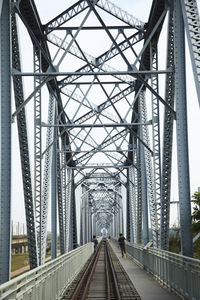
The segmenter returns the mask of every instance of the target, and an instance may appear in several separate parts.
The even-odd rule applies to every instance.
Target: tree
[[[194,200],[195,207],[193,209],[193,213],[191,217],[192,218],[192,222],[191,229],[193,233],[197,233],[200,232],[200,192],[195,192],[193,196]]]

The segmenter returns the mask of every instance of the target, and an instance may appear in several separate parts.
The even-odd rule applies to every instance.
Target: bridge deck
[[[121,252],[117,245],[111,241],[110,240],[110,244],[115,252],[122,265],[136,289],[142,299],[143,300],[176,300],[180,300],[181,298],[171,293],[167,289],[163,287],[154,279],[152,275],[148,273],[143,269],[142,269],[137,265],[128,257],[125,259],[121,257]]]

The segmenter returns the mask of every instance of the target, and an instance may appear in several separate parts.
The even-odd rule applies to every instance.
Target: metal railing
[[[17,299],[24,300],[28,299],[35,300],[54,300],[61,299],[64,292],[71,283],[76,276],[80,271],[86,262],[93,252],[93,243],[89,243],[84,245],[41,266],[1,285],[0,286],[0,300],[11,300]]]
[[[166,286],[169,290],[178,294],[184,297],[184,299],[195,300],[200,300],[200,260],[181,255],[158,249],[130,243],[126,242],[126,251],[140,267],[144,268],[147,272],[151,273],[162,285]],[[117,241],[113,239],[113,241]]]

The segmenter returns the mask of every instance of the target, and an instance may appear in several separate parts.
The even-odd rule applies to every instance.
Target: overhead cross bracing
[[[82,184],[81,218],[80,231],[80,241],[81,245],[82,245],[90,241],[92,233],[95,235],[101,236],[103,232],[110,236],[118,236],[123,230],[123,212],[122,201],[121,184],[119,176],[115,173],[111,174],[104,172],[99,173],[97,172],[91,176],[93,177],[88,176],[88,173],[84,174],[87,179]]]
[[[99,233],[103,227],[108,230],[120,207],[116,206],[112,219],[108,211],[115,198],[104,187],[98,185],[97,175],[110,178],[111,182],[118,181],[122,190],[123,223],[120,219],[120,230],[126,229],[127,239],[133,242],[146,244],[149,240],[149,230],[152,234],[153,246],[168,250],[168,244],[172,169],[173,125],[176,121],[178,164],[179,194],[181,222],[182,250],[183,254],[192,256],[192,238],[189,230],[190,222],[187,216],[190,211],[190,198],[187,129],[184,48],[184,29],[187,34],[197,92],[199,95],[199,54],[198,50],[199,30],[199,15],[196,1],[174,1],[154,0],[149,2],[149,17],[144,20],[139,20],[132,13],[120,8],[110,1],[73,0],[67,1],[57,14],[44,15],[40,8],[41,2],[30,0],[12,1],[11,5],[7,7],[4,0],[2,6],[1,59],[2,71],[1,94],[3,99],[12,97],[8,92],[12,77],[15,105],[11,116],[9,102],[2,106],[2,133],[2,154],[9,154],[10,140],[10,123],[16,121],[18,128],[25,208],[31,269],[44,263],[48,222],[48,211],[51,202],[52,243],[55,257],[57,244],[57,214],[59,227],[60,245],[62,254],[76,247],[78,243],[77,227],[79,211],[78,188],[87,186],[91,180],[95,179],[94,190],[88,193],[95,200],[90,201],[93,217],[97,219]],[[9,189],[1,196],[2,218],[6,218],[2,231],[9,231],[10,208],[8,199]],[[10,169],[10,155],[3,161],[0,169]],[[8,263],[9,258],[0,247],[0,258]],[[10,173],[3,172],[2,181],[10,182]],[[84,234],[91,238],[93,225],[90,224],[88,233],[84,227]],[[0,244],[9,243],[3,236]],[[113,235],[119,233],[113,224]],[[29,47],[23,44],[26,36]],[[162,49],[159,45],[165,35]],[[5,53],[10,53],[9,46],[12,53],[11,57]],[[104,207],[100,209],[100,203],[104,203]],[[10,72],[9,65],[11,60],[12,67]],[[25,58],[28,52],[28,61]]]

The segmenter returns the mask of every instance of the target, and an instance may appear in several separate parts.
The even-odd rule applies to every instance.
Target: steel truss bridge
[[[42,22],[34,0],[0,0],[1,25],[0,29],[1,75],[1,104],[0,131],[1,139],[0,162],[0,283],[8,281],[10,277],[11,172],[11,154],[15,155],[16,149],[11,149],[11,129],[17,122],[19,147],[23,187],[30,262],[31,270],[45,262],[48,209],[51,205],[52,258],[56,258],[57,248],[58,230],[61,255],[76,248],[78,243],[82,245],[90,241],[93,233],[99,235],[103,231],[114,237],[126,229],[126,235],[128,240],[137,244],[147,244],[151,230],[153,247],[168,250],[172,159],[173,148],[177,147],[178,167],[177,179],[179,191],[182,255],[193,257],[192,234],[189,228],[191,220],[189,168],[188,154],[186,80],[185,63],[185,31],[187,39],[198,99],[200,99],[200,23],[196,0],[153,0],[147,21],[141,21],[108,0],[87,0],[71,1],[71,7],[66,0],[66,9],[46,22]],[[161,35],[165,36],[166,50],[160,49],[159,42]],[[23,56],[27,56],[31,65],[23,67]],[[26,38],[31,48],[20,47]],[[160,59],[166,61],[166,67],[160,68]],[[172,143],[174,130],[177,137],[177,144]],[[176,123],[176,132],[173,128]]]

